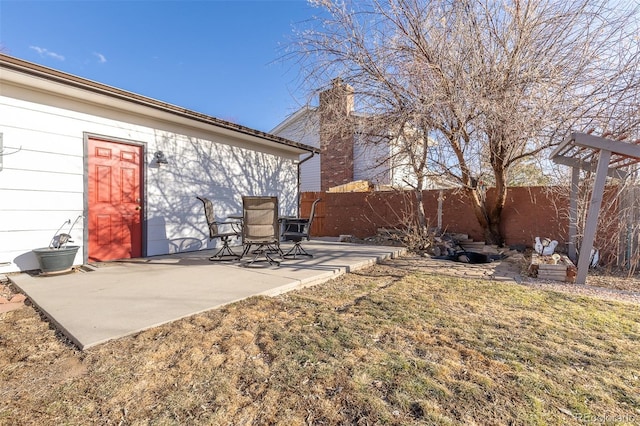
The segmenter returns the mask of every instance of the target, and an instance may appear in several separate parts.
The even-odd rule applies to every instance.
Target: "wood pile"
[[[485,242],[483,241],[475,241],[472,239],[468,239],[464,240],[459,240],[458,243],[463,249],[463,250],[472,252],[483,253],[485,248]]]
[[[336,186],[328,189],[327,192],[333,193],[356,192],[369,192],[373,189],[373,185],[369,181],[363,180],[357,180],[359,181],[354,181],[341,185]]]
[[[577,269],[573,262],[565,255],[556,253],[556,254],[548,256],[544,256],[537,253],[532,253],[531,263],[529,267],[529,275],[541,279],[551,280],[575,283],[577,273]]]
[[[483,241],[475,241],[466,234],[456,233],[446,233],[442,235],[434,238],[433,254],[437,256],[444,255],[452,255],[457,252],[464,251],[489,254],[503,254],[508,255],[518,253],[515,251],[498,248],[498,245],[488,245]]]

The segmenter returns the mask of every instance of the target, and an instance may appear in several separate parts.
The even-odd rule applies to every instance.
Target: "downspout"
[[[297,207],[298,211],[297,212],[297,216],[300,217],[301,215],[301,194],[300,190],[301,186],[300,179],[301,181],[301,168],[300,166],[305,162],[309,160],[313,157],[314,157],[315,153],[314,151],[311,151],[310,155],[307,157],[301,160],[297,163]]]

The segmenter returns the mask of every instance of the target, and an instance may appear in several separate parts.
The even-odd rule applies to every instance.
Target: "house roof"
[[[312,114],[319,114],[319,108],[316,106],[311,106],[305,105],[288,116],[269,132],[276,134],[281,132],[287,127],[299,120],[304,119],[308,116]],[[350,116],[356,119],[365,119],[369,117],[368,115],[353,111],[350,114]]]
[[[208,126],[213,126],[220,130],[232,133],[238,137],[248,138],[258,143],[274,145],[283,149],[300,153],[309,152],[319,153],[319,149],[275,135],[257,130],[161,101],[141,95],[53,69],[0,53],[0,68],[3,72],[0,76],[3,80],[8,79],[20,80],[18,75],[33,77],[40,80],[60,84],[67,88],[71,88],[121,101],[170,114],[177,117]],[[12,71],[19,74],[10,75],[3,70]],[[25,84],[24,80],[17,83]]]
[[[299,109],[287,117],[275,127],[269,132],[276,134],[280,132],[285,128],[295,121],[299,120],[309,114],[317,112],[317,107],[305,106]]]

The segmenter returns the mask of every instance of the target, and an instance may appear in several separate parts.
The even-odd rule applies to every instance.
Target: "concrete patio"
[[[363,245],[314,240],[304,243],[305,249],[314,254],[313,258],[286,259],[279,267],[245,267],[236,262],[212,262],[207,259],[214,251],[202,251],[114,262],[102,263],[90,272],[75,272],[54,276],[34,276],[24,273],[9,276],[10,280],[81,350],[169,322],[223,306],[256,295],[273,296],[302,287],[318,284],[341,275],[399,255],[405,250],[397,247]],[[282,244],[285,251],[289,244]]]

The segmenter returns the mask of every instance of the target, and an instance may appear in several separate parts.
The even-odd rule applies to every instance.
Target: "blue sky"
[[[280,61],[283,45],[289,44],[293,35],[293,29],[320,12],[302,0],[211,0],[189,1],[137,0],[97,0],[63,1],[0,0],[0,44],[4,53],[29,61],[259,130],[269,131],[297,109],[305,99],[305,93],[296,93],[298,74],[293,64]]]

